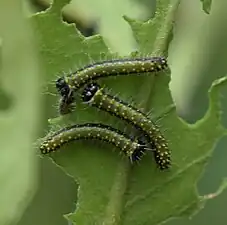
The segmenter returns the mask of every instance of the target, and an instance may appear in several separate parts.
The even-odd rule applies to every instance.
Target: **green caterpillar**
[[[104,92],[102,88],[96,83],[91,83],[85,87],[82,93],[82,101],[88,103],[92,106],[96,107],[109,113],[120,118],[121,119],[126,121],[134,126],[143,133],[145,137],[151,145],[154,152],[155,160],[160,169],[166,169],[170,167],[171,163],[171,153],[169,149],[168,144],[158,128],[149,118],[137,109],[122,101],[117,98],[110,95]]]
[[[123,152],[130,158],[132,162],[139,160],[146,148],[146,146],[142,142],[135,139],[131,138],[122,132],[110,126],[98,123],[88,123],[84,124],[78,124],[71,126],[66,127],[54,133],[50,136],[46,138],[40,146],[40,150],[42,154],[47,154],[55,151],[60,148],[64,145],[71,142],[78,140],[84,140],[82,139],[90,140],[94,139],[109,143],[119,148]]]

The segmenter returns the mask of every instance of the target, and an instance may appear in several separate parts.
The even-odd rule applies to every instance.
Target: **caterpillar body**
[[[84,140],[82,139],[90,140],[94,139],[109,143],[119,148],[125,154],[130,158],[132,162],[139,160],[145,151],[146,147],[142,142],[136,139],[131,138],[119,130],[104,124],[96,123],[88,123],[84,124],[78,124],[71,126],[66,127],[54,133],[50,136],[46,138],[40,146],[40,150],[42,154],[47,154],[55,151],[60,148],[64,145],[71,142],[78,140]]]
[[[126,121],[134,126],[143,133],[148,142],[152,147],[154,154],[155,160],[160,169],[166,169],[170,167],[171,163],[171,156],[170,158],[171,153],[169,149],[168,144],[161,132],[155,124],[145,115],[137,109],[122,101],[117,98],[112,96],[108,94],[96,83],[89,83],[84,89],[82,93],[82,98],[83,102],[90,104],[90,105],[98,108]]]

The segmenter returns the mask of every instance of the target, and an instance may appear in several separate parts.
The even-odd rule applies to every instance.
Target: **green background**
[[[213,3],[212,10],[210,15],[205,14],[202,10],[202,6],[199,0],[188,1],[184,0],[181,4],[178,15],[174,39],[169,53],[171,66],[172,66],[173,82],[171,83],[172,93],[177,105],[180,115],[188,121],[193,122],[197,120],[203,116],[208,106],[207,91],[212,81],[216,78],[226,75],[227,67],[226,61],[227,53],[227,44],[225,43],[227,39],[227,30],[225,27],[227,20],[226,8],[227,4],[220,0]],[[75,207],[74,199],[76,199],[76,193],[77,187],[73,180],[65,175],[61,169],[56,166],[48,158],[38,159],[40,164],[38,180],[39,180],[39,186],[38,190],[18,224],[23,225],[33,224],[34,225],[63,225],[68,223],[62,216],[62,215],[72,211]],[[227,139],[223,138],[218,145],[203,177],[201,179],[198,184],[199,191],[201,195],[216,191],[221,182],[222,178],[227,177],[227,166],[226,162],[227,154],[225,147],[227,144]],[[203,210],[191,220],[183,219],[179,219],[167,222],[170,224],[203,224],[212,225],[215,223],[219,225],[226,224],[227,218],[226,210],[227,194],[227,190],[215,199],[208,202]],[[222,101],[225,113],[227,110],[227,105],[223,103],[227,102],[227,91],[223,89],[223,96]],[[4,99],[4,93],[1,96],[1,108],[7,107],[8,99]],[[197,60],[202,64],[199,68],[195,66],[193,60]],[[227,118],[226,113],[223,117],[223,122],[227,128]],[[47,103],[47,110],[52,110]],[[174,68],[177,68],[177,73],[174,73]],[[210,57],[203,57],[208,55]],[[190,79],[186,79],[190,76]]]

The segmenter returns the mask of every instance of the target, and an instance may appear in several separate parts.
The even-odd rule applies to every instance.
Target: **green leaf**
[[[212,2],[212,0],[199,0],[202,2],[203,6],[204,13],[205,11],[207,14],[211,14],[210,13]]]
[[[217,142],[227,132],[220,123],[221,111],[219,103],[219,88],[227,85],[227,78],[218,81],[213,84],[209,92],[210,102],[210,107],[205,117],[193,125],[187,124],[177,116],[169,89],[170,73],[165,73],[154,78],[153,76],[111,78],[100,81],[111,89],[112,94],[119,93],[119,97],[126,100],[133,98],[137,106],[142,106],[148,110],[153,109],[152,115],[153,119],[161,117],[160,126],[169,142],[172,153],[173,166],[170,171],[164,172],[157,169],[151,154],[147,154],[138,165],[132,165],[109,146],[104,145],[96,146],[91,143],[74,143],[58,152],[51,154],[51,158],[68,174],[73,177],[80,187],[78,191],[78,202],[76,212],[65,216],[75,224],[135,225],[157,224],[172,217],[183,216],[188,216],[195,212],[205,201],[198,196],[196,189],[196,183],[210,157]],[[38,39],[44,67],[49,81],[55,79],[59,72],[67,72],[97,60],[117,57],[110,54],[100,35],[85,38],[75,29],[74,25],[69,25],[61,22],[61,9],[68,1],[58,1],[54,2],[51,8],[44,13],[40,13],[32,17]],[[143,55],[167,55],[167,50],[172,37],[174,17],[180,1],[177,0],[170,4],[173,1],[159,0],[155,18],[143,23],[125,17],[131,26],[135,37],[140,47],[139,52]],[[117,126],[122,129],[126,126],[120,121],[92,108],[88,108],[79,103],[75,112],[70,115],[50,120],[55,125],[64,126],[68,124],[99,121]]]
[[[0,141],[1,145],[0,168],[0,184],[1,188],[0,195],[1,208],[0,213],[0,224],[14,224],[19,219],[32,197],[36,188],[36,171],[37,163],[33,143],[36,138],[35,134],[39,126],[40,104],[40,92],[39,88],[40,78],[38,71],[37,54],[34,47],[34,40],[28,22],[24,17],[21,8],[20,1],[12,3],[12,1],[1,1],[0,6],[0,28],[1,66],[1,94],[0,98],[1,103],[0,122],[1,130]]]

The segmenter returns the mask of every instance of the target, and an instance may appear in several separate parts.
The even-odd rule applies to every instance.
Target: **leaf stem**
[[[181,0],[173,0],[175,1],[171,4],[170,2],[168,9],[166,10],[166,14],[165,19],[163,22],[163,24],[158,33],[156,39],[154,46],[154,51],[153,49],[152,55],[158,56],[159,55],[161,56],[166,55],[167,57],[168,53],[168,50],[169,44],[172,38],[173,33],[173,29],[176,13],[178,9],[179,3],[180,5]],[[153,88],[149,88],[149,92],[146,103],[145,111],[149,111],[150,105],[151,100],[152,102],[152,96]]]
[[[128,179],[130,172],[131,165],[128,159],[123,159],[119,164],[116,175],[115,181],[111,191],[109,204],[107,205],[106,216],[103,221],[102,225],[118,225],[120,220],[121,215],[124,203],[124,195],[127,188]]]
[[[122,160],[119,165],[117,171],[117,173],[114,184],[111,191],[109,204],[107,205],[106,214],[102,224],[105,225],[118,225],[119,223],[124,203],[124,196],[127,189],[128,184],[128,180],[131,166],[128,160]],[[153,55],[160,55],[167,51],[169,43],[169,39],[172,34],[173,26],[173,22],[175,18],[175,15],[179,5],[180,1],[181,0],[175,0],[174,3],[170,4],[169,5],[168,9],[166,11],[166,16],[163,25],[160,29],[156,39],[155,46],[153,53]],[[149,94],[148,101],[151,95]]]
[[[181,1],[182,0],[174,0],[173,3],[170,3],[164,20],[163,25],[160,29],[157,35],[157,37],[154,45],[154,49],[152,53],[152,55],[163,55],[168,49],[169,42],[170,38],[172,35],[173,27],[177,10],[178,10],[178,7]]]

